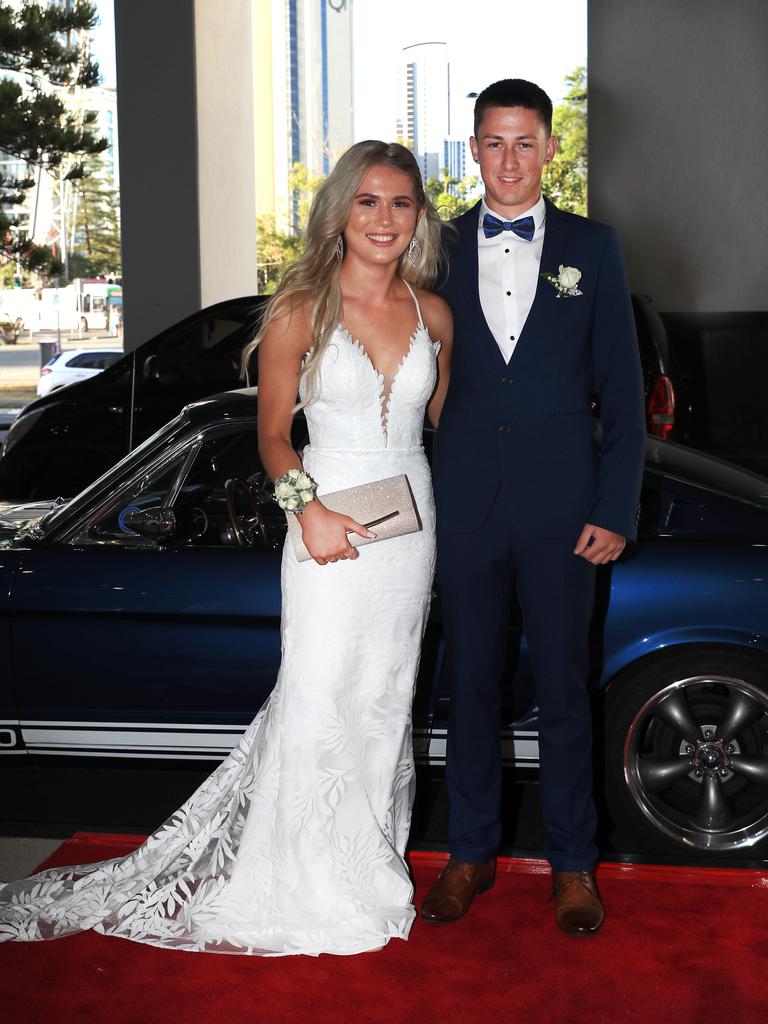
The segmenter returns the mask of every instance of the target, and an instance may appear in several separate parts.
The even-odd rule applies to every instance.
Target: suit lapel
[[[465,297],[472,303],[472,322],[478,324],[483,348],[502,365],[506,365],[502,354],[486,320],[481,304],[479,292],[478,228],[481,203],[479,202],[455,222],[459,235],[457,245],[458,267]]]
[[[529,338],[538,334],[545,328],[549,313],[552,309],[550,290],[552,286],[541,277],[541,273],[556,272],[559,266],[566,262],[566,253],[567,241],[561,213],[553,203],[545,197],[546,211],[545,231],[536,290],[533,303],[510,360],[510,367],[515,363],[523,346],[530,343]]]

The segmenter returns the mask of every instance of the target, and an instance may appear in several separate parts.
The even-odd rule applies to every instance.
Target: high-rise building
[[[439,176],[441,168],[463,166],[463,155],[459,155],[458,148],[451,139],[450,110],[450,68],[447,43],[434,41],[415,44],[404,48],[398,74],[398,113],[396,131],[398,139],[413,150],[424,178]]]
[[[314,175],[327,175],[339,154],[353,142],[352,20],[352,0],[262,0],[256,4],[255,100],[258,154],[257,159],[258,210],[260,214],[274,215],[278,226],[296,228],[298,218],[297,197],[289,187],[289,173],[295,164],[302,164]]]
[[[443,159],[441,167],[447,170],[449,177],[460,180],[464,178],[466,174],[466,145],[463,139],[449,138],[445,138],[443,145]]]

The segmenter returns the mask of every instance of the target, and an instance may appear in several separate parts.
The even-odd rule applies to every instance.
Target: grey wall
[[[768,310],[768,3],[763,0],[589,0],[589,132],[590,216],[614,225],[621,234],[632,288],[650,294],[659,310],[695,313]]]
[[[120,142],[121,204],[125,310],[125,348],[131,350],[165,327],[200,308],[200,290],[195,89],[194,0],[175,0],[171,3],[159,3],[155,0],[115,0],[118,115]]]

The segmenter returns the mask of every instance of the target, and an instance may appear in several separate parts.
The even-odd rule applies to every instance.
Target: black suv
[[[240,360],[243,347],[255,334],[260,310],[267,298],[251,296],[215,304],[178,322],[92,378],[60,389],[27,405],[9,429],[0,461],[0,500],[71,497],[152,434],[189,403],[218,392],[241,387]]]
[[[266,296],[249,296],[215,304],[168,328],[91,379],[68,386],[27,405],[10,428],[0,461],[0,499],[17,501],[73,496],[178,413],[183,406],[212,394],[241,387],[240,358],[243,347],[253,337]],[[685,440],[685,416],[680,417],[680,387],[675,378],[665,328],[647,296],[632,296],[645,383],[649,434],[664,439]]]

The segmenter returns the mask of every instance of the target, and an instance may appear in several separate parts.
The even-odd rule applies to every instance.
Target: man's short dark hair
[[[484,114],[488,109],[496,107],[522,107],[536,112],[551,135],[553,106],[549,96],[538,85],[522,79],[504,79],[491,84],[478,95],[474,107],[474,132],[476,139]]]

